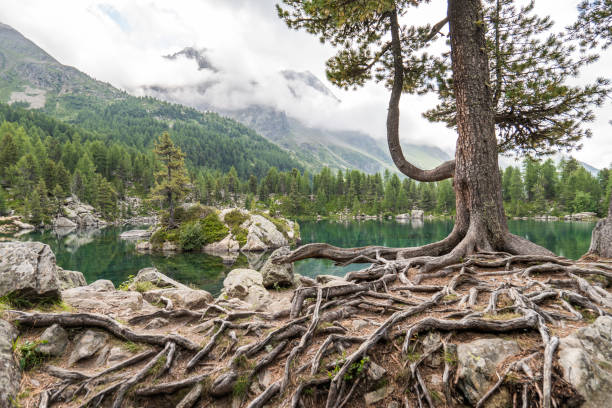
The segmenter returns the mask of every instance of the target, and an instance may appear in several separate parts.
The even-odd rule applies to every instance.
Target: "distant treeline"
[[[288,216],[327,216],[347,211],[351,214],[386,215],[408,212],[413,209],[420,209],[432,215],[453,215],[455,211],[455,194],[450,180],[434,183],[421,183],[389,173],[369,175],[356,170],[332,172],[328,167],[312,177],[295,169],[289,172],[281,172],[272,167],[261,180],[252,175],[242,182],[232,168],[229,173],[203,172],[194,180],[194,198],[208,205],[229,205],[237,201],[245,200],[247,206],[260,205],[275,209]],[[527,157],[520,167],[508,167],[502,171],[502,188],[507,216],[559,215],[590,211],[604,217],[607,213],[612,181],[610,169],[602,169],[595,177],[573,158],[561,160],[557,166],[553,160],[539,161]]]

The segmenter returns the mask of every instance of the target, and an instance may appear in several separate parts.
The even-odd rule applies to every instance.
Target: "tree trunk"
[[[461,233],[473,238],[473,244],[479,248],[466,248],[468,252],[477,249],[488,251],[498,248],[503,248],[505,235],[508,230],[501,195],[501,179],[499,174],[497,145],[489,85],[488,59],[485,50],[484,24],[476,24],[483,19],[480,0],[448,0],[448,11],[451,45],[451,58],[453,73],[453,79],[457,108],[457,124],[458,136],[455,158],[456,163],[454,185],[456,196],[457,216],[456,227]]]
[[[342,262],[370,262],[372,258],[380,256],[390,259],[410,259],[413,265],[420,264],[422,273],[458,262],[464,257],[479,251],[503,251],[515,254],[554,255],[548,250],[509,232],[503,205],[494,118],[491,97],[488,58],[485,48],[485,29],[481,0],[448,0],[448,14],[454,89],[457,108],[457,125],[458,135],[455,160],[444,163],[432,170],[422,170],[407,162],[403,154],[399,140],[399,102],[403,88],[403,65],[401,43],[401,32],[396,11],[390,12],[391,45],[394,61],[394,75],[387,119],[387,135],[390,153],[398,169],[407,176],[422,182],[436,181],[454,177],[454,187],[456,195],[456,217],[454,229],[448,237],[441,241],[419,247],[403,248],[364,247],[349,249],[338,248],[325,244],[309,244],[297,249],[278,262],[290,262],[313,257],[327,258]]]
[[[587,255],[593,255],[604,258],[612,258],[612,194],[611,197],[607,218],[598,221],[592,233],[592,238],[590,247]]]

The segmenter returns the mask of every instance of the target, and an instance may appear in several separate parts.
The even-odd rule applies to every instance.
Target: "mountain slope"
[[[186,153],[190,165],[225,171],[234,165],[242,178],[250,174],[263,175],[271,165],[285,171],[295,167],[302,168],[296,156],[280,148],[244,125],[213,113],[203,113],[188,107],[176,105],[150,98],[137,98],[115,88],[109,84],[98,81],[72,67],[63,65],[8,25],[0,24],[0,102],[16,103],[31,108],[37,108],[54,117],[80,126],[85,129],[104,135],[107,139],[120,141],[128,145],[144,149],[151,148],[158,135],[165,131],[170,132],[174,140]]]
[[[206,49],[196,49],[189,47],[171,55],[171,60],[182,58],[194,61],[194,69],[202,72],[202,81],[176,87],[170,87],[153,84],[144,86],[140,89],[148,95],[176,103],[182,103],[203,111],[215,111],[232,118],[254,129],[271,141],[295,154],[310,170],[317,171],[324,167],[335,169],[356,169],[369,173],[373,173],[386,170],[397,171],[391,159],[385,141],[381,142],[362,132],[347,130],[333,130],[318,126],[309,126],[299,119],[276,107],[289,97],[297,104],[311,102],[315,100],[327,101],[331,106],[342,102],[318,78],[308,71],[302,72],[284,70],[277,73],[269,73],[276,78],[274,93],[254,79],[243,89],[244,99],[250,101],[246,107],[228,108],[217,100],[217,96],[228,92],[218,91],[225,86],[229,88],[232,81],[231,73],[223,72],[207,54]],[[420,167],[431,168],[450,158],[440,148],[410,144],[405,144],[406,157]],[[270,100],[269,94],[280,95],[277,100]]]

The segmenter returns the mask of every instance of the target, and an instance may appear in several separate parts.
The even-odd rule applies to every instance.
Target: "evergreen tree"
[[[181,200],[189,190],[187,186],[188,180],[184,164],[184,155],[180,148],[175,146],[167,132],[164,132],[155,144],[155,152],[158,158],[163,164],[165,168],[157,173],[157,183],[154,190],[155,195],[163,200],[169,209],[169,226],[174,228],[175,224],[174,213],[177,202]]]
[[[8,206],[6,194],[1,185],[0,188],[0,216],[5,216],[8,212]]]

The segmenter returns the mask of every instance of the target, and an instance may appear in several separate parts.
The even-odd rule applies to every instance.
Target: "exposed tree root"
[[[372,384],[367,377],[368,362],[385,359],[383,366],[390,365],[388,380],[397,382],[399,389],[414,391],[400,397],[404,406],[448,407],[457,406],[462,394],[455,381],[455,338],[485,334],[533,333],[539,345],[532,346],[528,356],[516,361],[505,362],[498,378],[475,406],[484,406],[502,387],[510,388],[514,406],[536,403],[542,407],[560,406],[560,387],[567,387],[555,372],[555,351],[560,341],[550,329],[564,322],[580,324],[588,317],[612,314],[612,298],[608,286],[612,281],[612,268],[608,264],[576,262],[546,254],[516,255],[511,250],[476,252],[478,241],[465,239],[446,256],[404,259],[400,256],[385,258],[380,248],[349,260],[372,262],[371,266],[347,275],[348,283],[340,285],[302,287],[295,290],[288,319],[265,313],[234,311],[230,308],[212,305],[200,311],[164,310],[130,319],[130,324],[139,325],[159,316],[190,324],[205,321],[211,330],[197,342],[179,335],[158,335],[138,333],[105,316],[82,313],[40,313],[10,312],[21,327],[44,327],[57,323],[65,327],[98,327],[124,340],[147,344],[153,347],[97,373],[86,373],[47,365],[45,372],[60,380],[40,393],[39,406],[48,406],[78,399],[81,406],[126,406],[130,394],[140,402],[164,397],[181,408],[218,398],[230,398],[240,388],[240,407],[345,407],[362,398]],[[270,366],[278,374],[267,386],[250,391],[249,386]],[[427,383],[430,360],[443,356],[438,386]],[[425,333],[445,333],[441,342],[425,347]],[[369,328],[362,334],[348,319],[361,319]],[[158,384],[146,384],[146,379],[158,379]],[[508,378],[515,378],[514,386],[508,386]],[[393,371],[404,375],[393,379]]]

